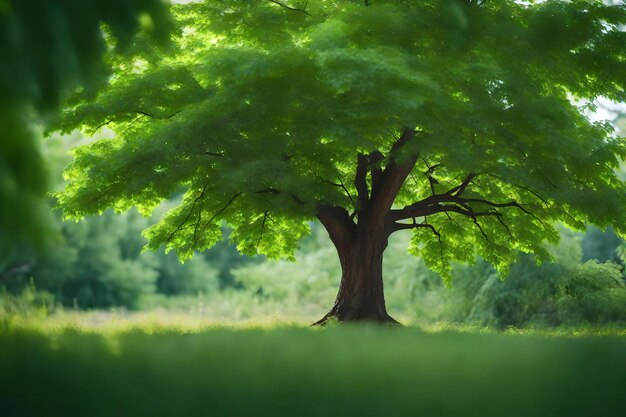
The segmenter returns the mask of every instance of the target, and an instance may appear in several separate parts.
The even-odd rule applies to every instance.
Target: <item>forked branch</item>
[[[515,208],[531,216],[543,225],[543,221],[517,201],[512,201],[501,203],[479,198],[462,196],[477,174],[472,172],[464,178],[460,184],[444,193],[432,195],[401,209],[390,210],[387,216],[387,224],[391,224],[390,233],[400,230],[416,227],[415,218],[429,216],[440,213],[445,213],[450,219],[450,213],[456,213],[470,218],[484,237],[488,240],[487,234],[477,218],[490,216],[495,217],[506,230],[512,238],[512,234],[504,219],[504,215],[497,209],[504,208]],[[399,221],[413,219],[413,224],[399,223]],[[481,204],[492,208],[487,210],[478,210]]]
[[[415,165],[417,158],[417,154],[409,154],[401,155],[403,148],[411,139],[415,137],[416,131],[405,127],[401,136],[392,146],[389,156],[389,160],[384,170],[380,176],[379,187],[373,190],[370,205],[370,217],[373,222],[383,221],[389,212],[396,197],[406,179]]]
[[[192,203],[190,208],[187,214],[179,224],[176,229],[171,232],[167,239],[167,243],[171,241],[175,234],[183,230],[185,224],[189,219],[194,211],[195,208],[198,202],[203,198],[207,188],[209,187],[206,184],[202,189],[200,193],[197,195]]]
[[[417,223],[414,217],[412,223],[401,223],[395,222],[393,226],[395,230],[406,230],[418,228],[428,228],[437,236],[440,241],[441,235],[432,224],[426,223],[425,221],[421,223]]]

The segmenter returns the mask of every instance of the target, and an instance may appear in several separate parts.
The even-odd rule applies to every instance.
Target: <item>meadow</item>
[[[497,331],[479,327],[334,325],[314,329],[302,323],[244,322],[219,325],[189,315],[169,316],[147,315],[104,317],[80,313],[42,320],[15,317],[3,319],[0,334],[0,396],[4,416],[314,416],[617,416],[626,413],[624,394],[626,386],[626,340],[624,328],[599,330],[594,328],[553,331],[513,330]]]

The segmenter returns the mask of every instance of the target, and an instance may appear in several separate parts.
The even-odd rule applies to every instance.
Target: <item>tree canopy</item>
[[[117,44],[116,52],[121,52],[129,45],[132,37],[143,24],[145,31],[158,35],[152,39],[165,40],[169,18],[166,9],[160,0],[141,0],[137,1],[115,0],[104,2],[96,0],[0,0],[0,236],[13,243],[16,239],[40,242],[45,235],[43,219],[49,209],[45,204],[46,180],[47,173],[38,144],[37,125],[43,122],[42,118],[58,109],[60,95],[81,86],[93,93],[107,81],[108,74],[101,58],[114,40]],[[110,40],[108,47],[105,36]]]
[[[626,186],[613,171],[626,154],[626,142],[615,135],[609,123],[591,122],[584,113],[599,96],[618,101],[626,100],[626,8],[591,0],[542,2],[434,0],[324,1],[207,1],[173,7],[176,29],[174,54],[157,51],[150,40],[140,37],[132,45],[136,59],[108,58],[115,71],[109,86],[95,98],[86,91],[70,97],[56,129],[68,132],[79,127],[91,133],[107,128],[116,133],[75,150],[75,161],[67,168],[68,188],[57,196],[67,216],[77,218],[113,207],[122,212],[136,205],[144,215],[177,192],[184,191],[182,203],[146,232],[152,249],[164,244],[184,259],[214,244],[222,238],[221,221],[233,227],[231,238],[245,254],[262,253],[271,257],[292,256],[300,238],[309,232],[308,222],[317,216],[328,229],[361,221],[365,209],[378,213],[390,232],[412,228],[411,252],[422,255],[429,266],[449,278],[451,261],[473,261],[478,253],[499,270],[505,272],[519,251],[534,253],[543,259],[550,258],[542,242],[557,240],[556,222],[581,230],[589,221],[602,227],[611,223],[620,234],[626,231]]]

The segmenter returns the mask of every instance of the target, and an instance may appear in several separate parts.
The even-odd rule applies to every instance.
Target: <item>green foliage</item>
[[[95,0],[70,1],[48,0],[5,0],[0,11],[0,51],[2,58],[0,69],[0,91],[3,91],[2,101],[6,103],[32,103],[42,108],[56,107],[59,103],[59,96],[71,88],[96,82],[103,82],[102,78],[93,77],[103,70],[101,58],[107,49],[102,24],[106,25],[108,35],[117,42],[120,50],[126,49],[130,43],[133,35],[140,29],[142,15],[144,30],[158,29],[157,35],[161,37],[167,33],[166,28],[169,22],[168,16],[161,0],[143,0],[130,2],[122,0],[112,0],[104,4]]]
[[[69,409],[75,417],[95,417],[116,415],[120,410],[137,417],[219,415],[289,417],[298,416],[440,416],[495,417],[623,415],[626,410],[623,400],[626,365],[623,354],[626,343],[623,337],[552,337],[524,335],[437,333],[429,334],[416,329],[357,326],[324,329],[290,328],[256,329],[208,328],[194,334],[185,334],[180,329],[160,330],[148,324],[145,328],[111,334],[95,332],[57,331],[51,335],[4,325],[0,331],[0,396],[6,416],[66,416]]]
[[[109,73],[101,59],[109,49],[105,38],[118,44],[117,52],[127,51],[132,35],[142,27],[143,32],[152,32],[153,38],[162,41],[168,32],[169,21],[167,11],[161,0],[115,0],[104,2],[97,0],[1,0],[0,5],[0,251],[4,252],[19,240],[41,245],[54,232],[49,226],[48,208],[44,195],[47,187],[45,167],[38,141],[40,125],[59,108],[60,96],[81,87],[85,94],[93,94],[106,83]]]
[[[162,251],[141,253],[146,241],[139,233],[151,223],[134,211],[120,215],[107,211],[102,217],[91,216],[81,222],[61,221],[59,213],[53,217],[52,225],[58,232],[53,246],[42,252],[32,245],[12,243],[10,252],[0,253],[0,288],[8,291],[9,297],[19,298],[21,293],[27,290],[32,277],[40,290],[44,289],[56,297],[57,302],[66,306],[87,309],[120,306],[128,308],[141,308],[146,304],[140,299],[155,293],[171,296],[182,295],[212,294],[218,290],[218,269],[225,275],[224,285],[233,284],[228,275],[232,256],[237,251],[224,244],[220,254],[223,259],[215,259],[212,263],[199,256],[183,266],[173,255],[167,255]],[[62,171],[70,159],[68,149],[87,140],[81,135],[75,134],[70,137],[54,137],[47,139],[42,147],[49,167],[51,188],[58,189],[63,188]],[[248,259],[240,256],[240,263],[245,263]]]
[[[6,320],[16,316],[27,317],[30,319],[37,318],[45,318],[50,313],[55,310],[55,303],[54,296],[47,292],[37,290],[32,279],[27,286],[26,286],[17,294],[8,292],[5,288],[0,288],[0,319]]]
[[[81,223],[65,223],[62,227],[64,242],[60,243],[55,251],[47,251],[36,265],[32,274],[39,288],[52,292],[63,305],[84,308],[102,308],[112,306],[124,306],[133,307],[134,303],[141,294],[154,291],[155,282],[158,274],[151,266],[148,259],[139,257],[143,242],[133,242],[134,236],[132,232],[132,214],[122,217],[116,216],[111,212],[106,212],[103,216],[91,218]]]
[[[28,240],[36,244],[41,244],[49,230],[44,227],[48,218],[47,212],[49,208],[45,203],[43,196],[46,190],[45,177],[46,173],[38,143],[35,139],[36,135],[33,128],[29,126],[29,111],[19,106],[13,107],[7,104],[3,105],[0,98],[0,127],[2,131],[0,135],[0,252],[5,253],[10,250],[12,246],[23,240]]]
[[[356,1],[313,1],[300,11],[295,2],[203,1],[173,8],[176,22],[175,53],[163,54],[141,36],[130,48],[141,58],[132,61],[111,57],[114,74],[109,87],[96,97],[82,93],[70,98],[57,128],[67,132],[79,127],[94,132],[106,124],[117,136],[78,149],[67,174],[70,184],[58,197],[67,217],[79,218],[111,207],[120,212],[136,206],[146,214],[182,188],[186,191],[182,202],[146,232],[151,249],[164,244],[184,259],[219,242],[223,220],[233,227],[231,238],[243,253],[292,257],[318,207],[332,205],[355,209],[356,153],[389,150],[404,126],[420,133],[399,152],[398,159],[417,153],[418,162],[394,202],[398,208],[457,186],[470,172],[478,174],[464,192],[472,211],[492,213],[478,218],[442,213],[423,219],[442,235],[439,240],[428,228],[417,228],[409,248],[449,282],[453,260],[472,261],[478,253],[505,275],[519,252],[535,253],[542,262],[551,258],[543,243],[558,240],[556,221],[581,230],[589,220],[602,227],[613,223],[618,234],[626,232],[626,186],[614,174],[620,158],[626,156],[625,142],[615,136],[609,123],[593,123],[583,115],[587,107],[576,103],[601,97],[624,101],[626,34],[620,28],[626,21],[624,6],[606,6],[597,1],[547,2],[376,1],[368,6]],[[505,206],[513,200],[520,206]]]
[[[405,317],[409,320],[421,323],[433,323],[441,320],[444,306],[442,295],[443,290],[441,276],[427,267],[424,259],[408,255],[404,249],[409,243],[410,235],[395,235],[389,243],[388,251],[383,265],[385,280],[386,305],[389,312],[398,312],[399,317]]]
[[[166,255],[163,250],[152,253],[142,253],[141,249],[146,243],[139,233],[149,224],[134,211],[121,215],[116,215],[110,210],[100,216],[92,216],[80,222],[59,222],[62,238],[56,242],[55,249],[44,253],[22,250],[22,261],[26,266],[23,271],[11,277],[13,283],[12,292],[19,291],[28,276],[33,276],[38,288],[55,295],[57,301],[65,306],[86,309],[119,306],[137,309],[141,297],[156,293],[172,296],[179,295],[211,294],[217,292],[219,287],[218,270],[201,257],[196,257],[184,265],[172,254]]]
[[[612,263],[582,262],[581,242],[589,239],[588,234],[583,236],[563,229],[559,246],[548,246],[547,250],[554,260],[538,265],[535,257],[527,255],[518,256],[504,280],[488,262],[480,259],[470,265],[455,264],[452,288],[443,288],[439,275],[429,270],[422,259],[409,256],[401,249],[407,245],[408,235],[396,235],[390,242],[384,265],[386,304],[389,312],[404,322],[427,324],[441,322],[471,324],[500,328],[557,327],[596,326],[626,323],[626,286],[619,266]],[[297,263],[281,261],[250,265],[233,270],[234,277],[244,286],[241,291],[253,297],[242,304],[251,304],[258,311],[257,301],[270,310],[277,305],[285,306],[282,310],[286,317],[302,317],[300,309],[308,311],[311,304],[320,309],[332,302],[341,272],[334,250],[325,237],[325,231],[318,225],[314,225],[312,236],[303,242],[303,250],[297,254]],[[206,302],[213,304],[223,303],[220,296]],[[243,305],[236,310],[247,309]]]
[[[341,270],[336,259],[336,253],[333,247],[324,247],[326,248],[297,257],[297,263],[283,261],[273,262],[266,262],[256,265],[244,266],[233,271],[234,278],[247,290],[256,294],[260,299],[287,303],[293,306],[305,303],[312,303],[320,305],[331,305],[337,290],[338,281],[341,276]]]
[[[147,224],[136,213],[117,216],[107,211],[103,217],[90,217],[82,223],[64,223],[66,240],[45,258],[27,257],[8,270],[35,264],[16,276],[0,272],[0,279],[7,291],[2,300],[6,314],[42,314],[53,309],[53,301],[48,299],[54,294],[69,307],[85,308],[123,306],[144,311],[169,310],[168,317],[177,318],[176,312],[194,312],[194,319],[210,322],[279,319],[308,323],[332,302],[341,273],[335,252],[320,224],[312,225],[313,234],[302,242],[303,249],[297,254],[297,262],[259,260],[252,262],[224,244],[183,264],[172,254],[165,255],[163,251],[138,253],[144,242],[136,233]],[[454,285],[450,288],[443,287],[439,276],[428,269],[420,258],[412,257],[401,249],[407,246],[408,235],[398,235],[391,239],[384,265],[386,301],[388,311],[405,323],[418,323],[426,327],[443,322],[502,328],[571,328],[607,326],[622,326],[626,321],[626,290],[620,270],[615,264],[581,263],[580,241],[587,237],[563,231],[561,245],[548,249],[556,261],[538,265],[531,256],[521,256],[512,266],[506,280],[501,280],[494,268],[481,259],[473,266],[456,266],[453,272]],[[229,270],[233,279],[227,285],[217,277],[220,270]],[[105,262],[84,250],[89,245],[97,248]],[[36,280],[38,291],[28,284],[30,275]],[[112,300],[107,304],[96,304],[94,300]],[[232,257],[237,255],[238,264],[230,264]],[[91,267],[90,274],[85,274],[85,263]],[[141,281],[147,274],[152,278],[148,281]]]
[[[571,236],[553,250],[556,262],[538,266],[533,256],[521,256],[511,268],[510,273],[505,281],[499,280],[495,270],[482,261],[475,267],[459,267],[455,274],[455,286],[447,296],[447,316],[453,320],[493,325],[502,328],[510,326],[521,327],[532,325],[552,326],[589,324],[598,325],[609,323],[626,323],[626,285],[619,266],[612,263],[599,264],[596,260],[581,264],[582,253],[577,238]]]
[[[313,235],[303,241],[303,249],[296,254],[296,262],[280,261],[268,261],[256,264],[250,264],[232,270],[234,277],[242,286],[241,291],[252,295],[260,302],[270,306],[276,304],[283,306],[287,316],[302,316],[300,310],[308,310],[309,304],[321,309],[331,304],[334,299],[341,274],[341,270],[335,249],[328,240],[326,231],[316,222],[312,227]],[[399,236],[390,242],[384,265],[385,289],[387,308],[402,317],[419,318],[421,322],[432,322],[441,318],[440,277],[426,268],[422,259],[409,256],[403,249],[407,244],[408,236]],[[219,299],[210,301],[219,304]]]
[[[207,262],[203,257],[199,256],[195,257],[185,264],[181,264],[178,258],[173,254],[165,254],[162,250],[157,252],[158,260],[158,269],[157,290],[159,293],[168,295],[210,294],[217,292],[219,288],[218,271],[215,267]]]
[[[231,270],[253,263],[257,263],[262,261],[263,257],[251,257],[242,255],[238,252],[236,246],[227,240],[230,235],[230,228],[223,227],[222,232],[225,239],[214,246],[209,250],[204,252],[202,255],[207,262],[218,270],[218,275],[220,288],[238,287],[241,284],[237,282]]]

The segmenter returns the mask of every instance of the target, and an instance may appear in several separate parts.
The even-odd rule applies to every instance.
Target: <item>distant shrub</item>
[[[61,223],[63,239],[56,247],[52,248],[38,258],[32,273],[39,287],[55,294],[60,302],[66,306],[82,308],[104,308],[114,306],[124,306],[131,309],[141,293],[155,292],[155,284],[158,274],[152,266],[152,260],[148,257],[141,257],[142,239],[138,229],[144,220],[135,211],[120,216],[109,211],[100,216],[90,217],[79,223],[67,222]]]
[[[55,310],[55,299],[53,295],[44,291],[40,291],[36,289],[32,279],[27,286],[22,289],[19,293],[15,294],[10,293],[5,289],[0,289],[0,316],[20,315],[44,317]]]
[[[557,302],[558,314],[561,323],[584,322],[596,324],[614,322],[626,322],[626,289],[621,272],[621,266],[611,263],[600,264],[594,261],[589,261],[583,265],[575,267],[570,273],[569,279],[563,287],[559,288],[559,296]]]
[[[269,261],[255,265],[249,265],[233,270],[232,273],[237,282],[241,283],[246,291],[250,291],[256,294],[260,299],[295,303],[307,302],[318,303],[330,307],[336,293],[336,286],[341,276],[341,270],[333,248],[328,247],[304,254],[300,254],[297,262],[283,261]]]
[[[577,237],[565,235],[561,245],[552,249],[555,258],[555,262],[539,265],[531,255],[522,255],[512,267],[505,280],[500,280],[493,269],[483,261],[479,261],[476,266],[457,267],[454,286],[446,298],[447,314],[450,319],[463,322],[476,322],[504,328],[509,326],[522,327],[533,324],[552,326],[563,325],[591,324],[595,325],[618,322],[626,322],[626,290],[620,266],[611,262],[599,263],[594,260],[580,264],[581,252]]]
[[[217,292],[219,289],[219,271],[214,266],[207,262],[203,256],[197,255],[192,258],[182,265],[175,253],[165,254],[162,249],[154,254],[155,262],[154,266],[159,274],[156,283],[156,289],[158,293],[170,296],[183,295],[194,295],[198,293],[204,294]]]

